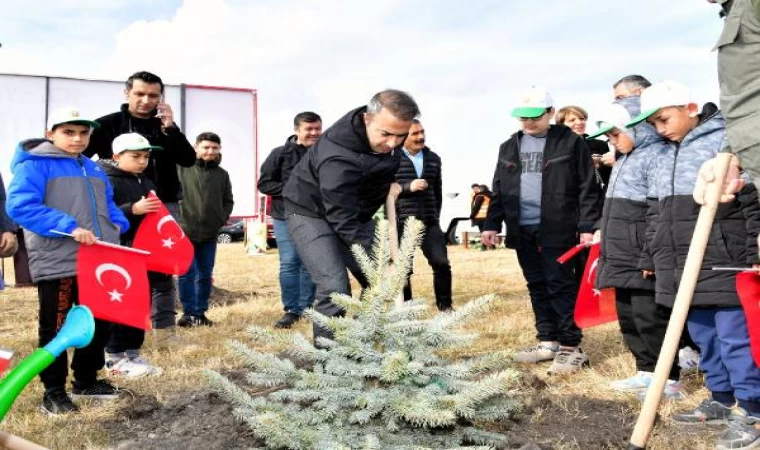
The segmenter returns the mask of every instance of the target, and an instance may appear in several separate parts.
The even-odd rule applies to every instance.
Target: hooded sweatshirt
[[[66,153],[45,139],[32,139],[19,143],[10,167],[14,175],[9,187],[6,208],[11,218],[26,230],[25,239],[29,254],[29,266],[34,281],[63,278],[76,275],[76,263],[78,243],[71,238],[54,234],[53,230],[70,233],[78,227],[90,230],[102,241],[119,244],[119,233],[129,229],[129,223],[113,200],[113,191],[106,175],[100,167],[84,156]]]
[[[358,243],[369,249],[373,236],[366,236],[361,225],[372,220],[373,216],[384,203],[400,163],[401,149],[396,149],[387,153],[374,153],[370,146],[363,117],[366,107],[360,107],[348,113],[327,130],[294,168],[283,192],[287,214],[294,214],[325,219],[344,243],[349,246]]]
[[[613,287],[620,288],[654,290],[654,279],[644,278],[638,266],[640,258],[646,247],[646,215],[648,208],[647,198],[654,196],[656,162],[658,154],[668,148],[668,144],[656,132],[650,124],[643,122],[632,129],[623,130],[634,142],[634,149],[618,159],[612,169],[603,210],[600,229],[602,237],[597,282],[599,288]],[[636,117],[640,112],[640,97],[628,97],[615,102],[625,107],[631,117]]]
[[[706,161],[715,157],[722,147],[725,137],[725,121],[715,105],[707,103],[700,114],[697,126],[688,133],[680,143],[672,142],[658,154],[656,174],[656,203],[653,202],[654,212],[650,211],[647,229],[647,246],[653,262],[656,278],[656,302],[672,308],[684,267],[700,208],[694,200],[692,195],[701,165]],[[719,204],[711,230],[692,302],[692,307],[731,307],[740,305],[735,286],[735,272],[712,271],[711,267],[744,266],[757,262],[757,234],[760,227],[760,207],[755,186],[748,182],[732,202]]]

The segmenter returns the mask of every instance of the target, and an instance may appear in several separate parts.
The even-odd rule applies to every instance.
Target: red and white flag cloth
[[[13,351],[9,349],[5,348],[0,348],[0,373],[3,373],[9,365],[11,360],[13,356]]]
[[[600,290],[595,288],[597,269],[599,263],[600,243],[595,243],[589,247],[589,253],[581,285],[579,288],[574,315],[575,321],[578,327],[583,328],[588,328],[617,320],[614,289],[606,289]]]
[[[740,300],[746,316],[750,345],[751,354],[756,365],[760,368],[760,275],[756,272],[747,271],[737,274],[736,281],[736,287],[738,296]]]
[[[161,203],[160,209],[153,213],[148,213],[142,221],[135,235],[133,247],[150,252],[151,256],[148,260],[147,266],[148,270],[173,275],[182,275],[187,272],[193,260],[194,254],[193,245],[180,226],[169,212],[165,205]],[[156,197],[152,191],[148,197]]]
[[[92,245],[80,245],[77,258],[77,276],[80,304],[88,306],[96,318],[147,330],[151,329],[150,296],[146,265],[149,253],[126,247],[105,243],[97,242]]]

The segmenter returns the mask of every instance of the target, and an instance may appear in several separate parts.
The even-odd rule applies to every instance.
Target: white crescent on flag
[[[587,280],[588,283],[593,285],[593,282],[596,270],[598,265],[599,260],[598,258],[593,261],[588,275]]]
[[[127,271],[122,267],[116,264],[110,263],[103,263],[97,267],[95,272],[96,278],[99,284],[103,286],[101,278],[103,274],[109,271],[115,272],[119,274],[125,279],[126,283],[125,291],[129,289],[132,283],[131,277]]]
[[[164,216],[157,222],[156,229],[159,235],[161,235],[161,230],[164,225],[168,222],[174,222],[180,230],[181,232],[181,237],[179,238],[184,238],[185,234],[181,227],[177,224],[175,219],[169,214],[168,214]]]

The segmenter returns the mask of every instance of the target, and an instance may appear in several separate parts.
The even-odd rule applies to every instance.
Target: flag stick
[[[96,240],[93,244],[102,246],[131,252],[143,255],[149,255],[152,253],[147,251],[130,247],[123,246],[98,240]],[[50,230],[51,233],[69,237],[73,238],[74,236],[72,234],[63,232],[56,230]]]
[[[629,450],[641,450],[645,449],[652,430],[660,402],[676,353],[698,278],[708,240],[731,158],[730,153],[720,153],[717,157],[714,182],[708,186],[704,203],[701,207],[694,231],[677,294],[653,376],[629,443]]]

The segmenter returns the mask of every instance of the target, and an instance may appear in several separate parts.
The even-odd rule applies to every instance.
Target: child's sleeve
[[[654,264],[650,249],[656,230],[657,217],[659,216],[659,199],[657,191],[656,175],[657,161],[656,157],[652,157],[647,167],[645,174],[648,189],[646,201],[648,206],[646,214],[646,226],[645,239],[642,248],[642,252],[637,267],[641,270],[647,270],[654,271]]]
[[[75,218],[58,210],[44,205],[43,201],[45,196],[47,181],[47,169],[31,161],[27,161],[15,166],[14,176],[9,186],[6,207],[8,215],[19,225],[39,235],[52,238],[60,238],[61,236],[50,232],[54,230],[69,233],[78,227]]]
[[[111,222],[118,226],[120,230],[120,234],[122,234],[129,229],[129,222],[124,214],[114,201],[113,196],[113,189],[109,179],[105,177],[106,195],[106,200]]]
[[[747,255],[746,263],[751,265],[760,263],[758,259],[758,244],[757,240],[760,227],[760,204],[758,201],[758,194],[757,187],[752,183],[747,183],[743,189],[737,195],[737,199],[741,206],[741,210],[744,216],[747,233],[746,245]]]

